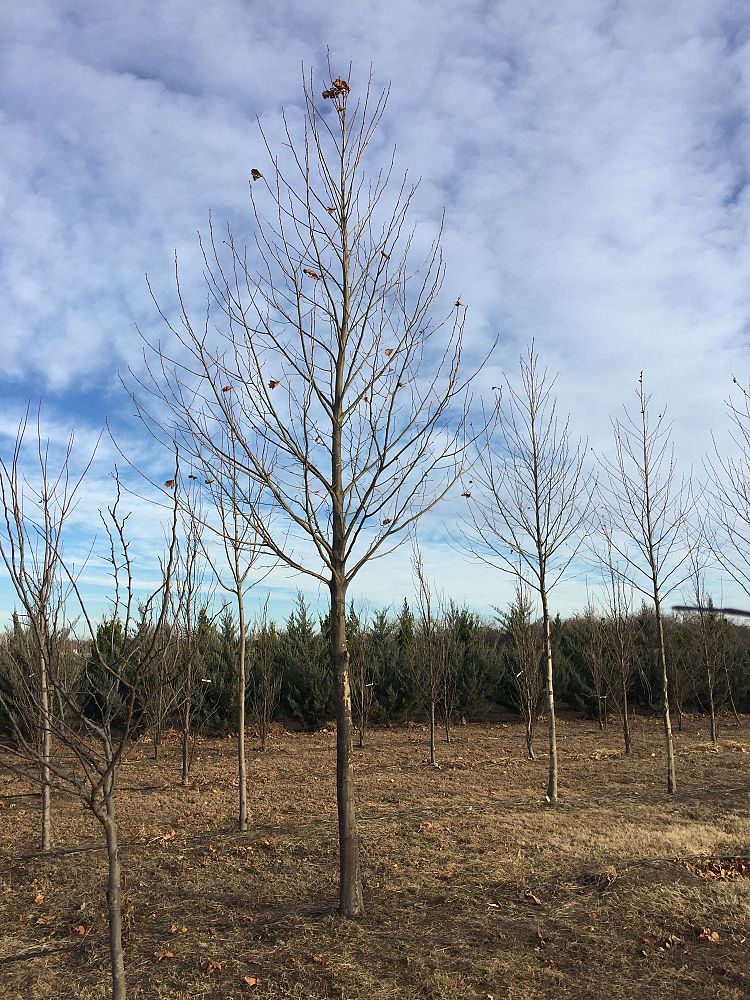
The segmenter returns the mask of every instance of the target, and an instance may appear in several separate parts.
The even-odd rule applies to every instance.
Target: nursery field
[[[426,730],[418,725],[373,731],[357,755],[358,805],[368,913],[358,922],[337,917],[337,849],[334,794],[335,736],[331,730],[305,734],[275,730],[267,754],[251,753],[249,772],[251,829],[242,835],[235,831],[235,746],[231,739],[200,742],[190,787],[181,789],[176,736],[154,764],[149,743],[139,743],[123,768],[119,806],[125,887],[126,963],[130,996],[137,1000],[240,1000],[248,997],[353,1000],[357,998],[650,998],[737,1000],[750,996],[750,720],[723,719],[718,752],[711,750],[706,718],[693,715],[676,738],[678,789],[674,798],[666,796],[662,738],[658,719],[636,719],[632,757],[624,756],[616,724],[603,735],[592,722],[569,718],[559,720],[560,802],[554,809],[544,802],[547,761],[540,727],[538,761],[524,759],[521,726],[501,723],[456,728],[452,743],[438,745],[440,767],[425,765]],[[76,799],[55,798],[53,853],[43,856],[36,850],[37,808],[32,785],[4,768],[0,772],[0,996],[5,1000],[104,998],[110,989],[104,892],[106,863],[98,829]]]

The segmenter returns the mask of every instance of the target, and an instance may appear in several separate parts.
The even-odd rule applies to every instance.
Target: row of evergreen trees
[[[530,723],[542,707],[541,630],[527,609],[516,607],[491,624],[469,610],[450,603],[435,622],[428,623],[405,602],[397,616],[384,609],[367,614],[350,607],[348,629],[355,720],[363,736],[368,724],[395,724],[425,715],[432,705],[443,723],[486,718],[499,708],[529,715]],[[320,728],[335,717],[334,692],[328,657],[327,619],[315,616],[301,593],[283,629],[264,619],[249,634],[247,708],[264,741],[273,719],[309,730]],[[141,728],[160,731],[189,714],[192,728],[214,735],[234,730],[237,713],[238,629],[228,610],[213,620],[205,609],[196,621],[196,634],[180,648],[189,648],[191,656],[176,656],[143,681],[138,710]],[[684,709],[708,709],[710,699],[717,709],[750,710],[750,631],[712,613],[711,658],[713,673],[706,671],[706,642],[693,615],[667,617],[672,704],[679,717]],[[607,715],[623,710],[606,620],[589,611],[563,620],[558,616],[553,628],[558,701],[605,724]],[[646,606],[628,619],[628,703],[655,709],[660,691],[654,614]],[[16,616],[0,643],[0,704],[20,706],[33,673],[27,630]],[[66,658],[70,687],[81,697],[111,707],[113,691],[101,689],[82,644],[61,637],[61,656]],[[98,637],[100,648],[117,645],[117,623],[103,622]],[[11,723],[0,707],[0,727],[7,735]]]

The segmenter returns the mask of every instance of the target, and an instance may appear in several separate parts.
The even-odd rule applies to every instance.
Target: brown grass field
[[[360,825],[368,914],[360,921],[342,921],[336,916],[337,867],[334,791],[334,733],[275,733],[269,752],[253,756],[250,771],[251,831],[242,836],[233,829],[236,787],[233,740],[201,741],[191,788],[179,788],[176,739],[156,765],[145,742],[137,746],[121,772],[120,817],[126,905],[126,963],[132,1000],[185,1000],[411,998],[678,998],[750,998],[750,859],[750,736],[750,721],[724,720],[718,754],[709,747],[706,719],[695,716],[677,736],[679,794],[667,797],[659,720],[637,719],[634,755],[625,758],[616,724],[603,736],[591,722],[564,718],[560,723],[560,804],[554,809],[544,802],[547,757],[525,761],[519,725],[499,724],[456,728],[453,743],[440,745],[441,767],[425,766],[425,728],[418,726],[375,731],[357,758]],[[105,862],[97,826],[74,798],[56,797],[54,853],[43,857],[36,849],[38,805],[24,780],[0,770],[0,996],[5,1000],[88,1000],[109,995],[107,939],[103,892]],[[546,734],[540,723],[539,750]]]

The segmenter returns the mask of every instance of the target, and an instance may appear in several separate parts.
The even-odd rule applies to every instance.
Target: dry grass
[[[483,998],[668,998],[736,1000],[750,996],[750,878],[739,870],[724,877],[676,862],[675,857],[750,855],[750,798],[747,777],[750,741],[727,721],[719,754],[708,745],[705,720],[694,718],[677,738],[679,794],[666,797],[661,734],[656,720],[639,720],[632,759],[621,754],[616,726],[603,736],[589,722],[560,722],[561,802],[554,810],[544,803],[546,760],[524,761],[518,726],[473,726],[457,730],[453,744],[441,747],[441,768],[424,766],[425,734],[420,726],[371,733],[370,746],[358,753],[359,805],[368,913],[361,922],[340,921],[335,913],[337,871],[334,798],[334,733],[277,734],[269,753],[254,757],[251,768],[251,832],[235,833],[234,747],[230,740],[202,743],[191,789],[177,788],[176,745],[157,766],[140,747],[123,771],[120,811],[126,877],[127,965],[132,1000],[239,1000],[243,998]],[[55,838],[61,852],[44,857],[35,851],[37,806],[21,780],[4,773],[0,811],[0,996],[5,1000],[90,1000],[108,995],[108,971],[102,878],[105,866],[97,829],[75,800],[57,800]]]

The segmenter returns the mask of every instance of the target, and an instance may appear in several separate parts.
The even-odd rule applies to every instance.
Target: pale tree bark
[[[520,386],[507,379],[497,423],[478,445],[474,475],[477,484],[469,494],[471,500],[466,541],[458,542],[477,559],[518,576],[538,594],[542,610],[545,651],[545,683],[548,723],[549,753],[547,800],[554,803],[558,796],[558,766],[554,685],[554,671],[549,596],[575,558],[585,533],[591,501],[592,485],[584,463],[587,445],[572,442],[567,421],[559,423],[554,392],[555,378],[540,366],[533,342],[520,360]]]
[[[613,421],[615,458],[600,460],[605,475],[602,487],[602,503],[605,513],[601,522],[607,545],[619,560],[614,568],[619,576],[653,602],[655,617],[658,661],[661,679],[660,706],[664,731],[667,771],[667,792],[673,794],[677,787],[670,705],[670,688],[662,608],[664,597],[686,580],[685,565],[689,552],[688,522],[691,506],[687,484],[676,480],[673,450],[670,443],[670,429],[661,413],[652,424],[649,410],[650,396],[645,393],[642,372],[637,387],[638,416],[632,417],[626,409],[624,419]]]
[[[219,469],[231,466],[257,488],[260,506],[243,511],[261,548],[286,567],[309,576],[328,588],[331,600],[331,663],[337,696],[337,792],[341,859],[340,912],[347,917],[363,913],[351,750],[351,695],[346,632],[346,592],[365,564],[392,551],[416,520],[455,488],[463,471],[468,440],[469,379],[459,376],[465,309],[458,299],[436,323],[432,315],[441,301],[442,265],[438,238],[420,268],[409,263],[411,240],[404,224],[415,191],[404,182],[392,188],[390,167],[372,166],[371,142],[384,113],[387,94],[376,97],[368,84],[360,97],[350,96],[350,81],[336,77],[318,99],[311,78],[304,87],[305,114],[301,134],[285,122],[287,145],[281,159],[269,148],[251,189],[255,227],[252,256],[230,232],[219,242],[212,231],[203,247],[210,313],[194,326],[178,271],[179,319],[173,322],[159,309],[171,333],[170,347],[149,344],[147,374],[139,379],[133,397],[148,426],[167,446],[175,439],[192,462]],[[149,394],[157,400],[160,419],[149,414]],[[393,189],[391,209],[384,203]]]

